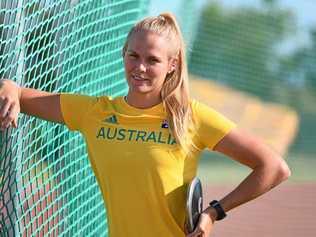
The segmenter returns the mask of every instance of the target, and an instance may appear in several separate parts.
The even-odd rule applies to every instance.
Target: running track
[[[316,237],[316,183],[302,184],[282,184],[264,195],[254,200],[234,209],[229,212],[227,218],[222,221],[215,223],[214,230],[210,236],[215,237]],[[210,200],[222,197],[230,191],[234,187],[224,186],[207,185],[202,188],[205,194],[204,205]]]

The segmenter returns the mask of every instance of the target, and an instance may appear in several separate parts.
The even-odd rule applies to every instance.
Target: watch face
[[[215,200],[211,202],[210,205],[215,208],[219,205],[220,205],[218,201]]]
[[[202,211],[203,206],[202,187],[200,180],[198,178],[194,178],[191,182],[188,187],[187,194],[187,202],[186,206],[187,210],[187,218],[188,230],[190,233],[194,231],[195,228],[198,223],[200,215]]]

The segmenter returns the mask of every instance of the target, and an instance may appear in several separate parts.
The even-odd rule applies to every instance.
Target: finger
[[[189,230],[188,224],[186,220],[184,226],[184,231],[186,235],[190,233]]]
[[[189,234],[188,230],[187,229],[185,225],[184,230],[185,235]]]
[[[3,130],[7,129],[10,125],[12,123],[8,122],[6,121],[8,120],[6,120],[2,122],[1,125],[1,130]]]
[[[16,128],[18,127],[18,116],[13,120],[12,125],[15,129]]]
[[[14,120],[12,122],[12,126],[15,128],[19,127],[18,126],[18,121],[20,110],[20,109],[19,105],[17,105],[13,107],[13,114]]]
[[[186,237],[197,237],[201,236],[201,231],[199,230],[195,230],[195,231],[187,235]]]
[[[201,235],[197,233],[193,233],[186,235],[186,237],[200,237]]]
[[[10,106],[10,104],[8,100],[6,99],[1,102],[3,103],[0,103],[1,107],[0,105],[0,119],[1,119],[5,118],[9,110]]]
[[[8,112],[5,118],[2,122],[1,127],[5,129],[6,129],[12,124],[15,119],[17,119],[18,113],[18,109],[17,107],[19,106],[14,105]]]

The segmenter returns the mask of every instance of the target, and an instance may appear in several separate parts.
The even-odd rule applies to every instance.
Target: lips
[[[136,80],[137,81],[148,81],[148,79],[147,79],[142,76],[134,74],[132,74],[132,79]]]
[[[131,81],[134,86],[146,86],[150,85],[148,84],[150,81],[149,79],[145,78],[142,76],[135,74],[131,74]]]

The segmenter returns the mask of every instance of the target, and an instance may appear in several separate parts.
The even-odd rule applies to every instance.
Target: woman
[[[257,139],[238,130],[232,122],[205,105],[189,98],[188,87],[188,78],[183,39],[175,18],[169,13],[141,20],[130,31],[123,49],[124,67],[129,88],[127,96],[113,99],[106,96],[96,97],[68,94],[56,94],[20,87],[10,80],[3,80],[0,91],[0,97],[3,101],[0,111],[1,128],[6,129],[11,125],[17,128],[17,117],[20,110],[24,113],[54,122],[66,124],[70,130],[78,130],[84,135],[90,160],[106,204],[110,237],[130,237],[137,236],[166,237],[185,236],[189,237],[200,236],[209,236],[213,228],[214,222],[223,218],[228,211],[263,194],[289,177],[290,171],[284,160]],[[204,210],[195,231],[188,234],[185,227],[185,208],[186,184],[196,175],[199,153],[206,148],[219,152],[253,169],[251,174],[242,181],[239,186],[219,201],[215,202]]]

